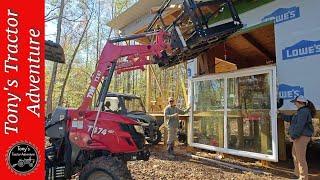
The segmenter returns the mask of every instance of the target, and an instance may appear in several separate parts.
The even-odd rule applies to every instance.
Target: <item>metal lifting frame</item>
[[[243,27],[243,26],[236,10],[231,0],[216,0],[201,2],[203,1],[197,2],[193,0],[183,0],[183,7],[181,13],[177,17],[171,24],[172,25],[167,26],[161,21],[163,27],[165,31],[170,32],[171,38],[170,37],[171,42],[170,43],[173,51],[169,53],[165,52],[162,54],[166,57],[166,61],[167,62],[163,63],[163,59],[156,59],[160,67],[169,67],[196,57],[201,53],[207,50],[213,46],[223,41],[232,34]],[[209,27],[208,23],[210,18],[224,8],[226,5],[229,10],[232,20],[228,22],[210,27]],[[149,25],[146,30],[147,31],[151,30],[158,20],[161,19],[162,14],[172,1],[170,0],[166,0],[162,5],[153,19]],[[184,24],[191,22],[190,28],[195,30],[190,34],[182,32],[180,29],[184,21]],[[201,8],[215,6],[218,8],[211,15],[205,16]]]

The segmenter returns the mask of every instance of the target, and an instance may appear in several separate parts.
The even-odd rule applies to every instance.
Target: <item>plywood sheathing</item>
[[[252,66],[259,65],[263,65],[271,63],[276,61],[275,54],[275,45],[274,32],[274,28],[273,23],[269,25],[258,28],[246,33],[236,36],[233,37],[227,40],[226,43],[227,47],[236,53],[240,54],[243,58],[247,59]]]
[[[270,24],[252,30],[247,32],[240,33],[237,35],[230,37],[227,41],[217,45],[211,48],[206,52],[198,56],[198,69],[199,75],[208,74],[213,73],[226,72],[230,71],[230,66],[226,66],[229,68],[222,69],[220,68],[217,72],[217,67],[212,66],[210,63],[216,58],[235,64],[237,67],[237,69],[246,68],[255,66],[264,65],[276,62],[275,53],[274,24]],[[214,63],[217,64],[217,62]]]

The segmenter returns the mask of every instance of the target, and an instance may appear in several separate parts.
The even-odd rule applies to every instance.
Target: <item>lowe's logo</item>
[[[273,21],[275,21],[275,24],[277,24],[294,19],[300,17],[300,12],[299,7],[298,7],[294,6],[296,7],[286,8],[280,8],[276,10],[272,13],[271,14],[266,16],[262,18],[262,22]]]
[[[313,41],[303,40],[297,43],[292,46],[286,48],[282,50],[282,54],[283,60],[292,59],[300,57],[309,56],[320,54],[320,41]]]
[[[279,87],[279,97],[285,99],[294,99],[295,97],[300,95],[304,95],[304,88],[299,86],[292,86],[285,84],[280,84]]]

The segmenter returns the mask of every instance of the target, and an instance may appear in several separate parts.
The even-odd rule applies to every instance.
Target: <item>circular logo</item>
[[[19,142],[11,147],[8,153],[7,160],[9,166],[16,172],[21,174],[25,174],[30,172],[34,170],[38,163],[39,159],[38,153],[35,147],[32,145],[28,143],[24,142]]]

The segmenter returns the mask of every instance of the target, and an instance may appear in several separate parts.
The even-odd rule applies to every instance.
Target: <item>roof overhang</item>
[[[150,15],[151,14],[150,10],[152,7],[161,5],[162,1],[156,0],[140,0],[134,4],[118,16],[114,18],[109,22],[108,21],[107,25],[115,29],[121,30],[122,29],[129,24],[134,21],[137,20],[143,16],[148,14]]]
[[[107,25],[114,29],[119,30],[124,34],[132,34],[140,32],[144,28],[151,22],[157,10],[162,4],[165,0],[139,0],[139,1],[130,7],[125,11],[107,23]],[[180,5],[181,4],[183,0],[172,0],[171,5],[165,12],[164,15],[171,15],[173,12],[178,10],[178,5]]]

